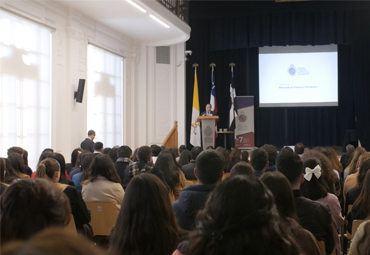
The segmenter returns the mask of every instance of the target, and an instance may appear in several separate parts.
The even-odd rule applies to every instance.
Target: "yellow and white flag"
[[[199,100],[198,87],[197,74],[196,67],[195,69],[194,85],[193,100],[192,114],[191,125],[190,144],[194,146],[201,146],[200,123],[197,120],[198,117],[200,113]]]

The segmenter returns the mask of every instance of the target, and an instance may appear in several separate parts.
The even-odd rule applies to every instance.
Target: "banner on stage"
[[[254,129],[254,96],[237,96],[235,100],[236,100],[237,109],[238,115],[235,122],[235,148],[250,148],[255,146]]]

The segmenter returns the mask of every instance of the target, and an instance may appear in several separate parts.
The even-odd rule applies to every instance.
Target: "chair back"
[[[112,229],[115,226],[118,215],[118,212],[117,207],[114,203],[108,202],[86,202],[86,207],[90,210],[91,214],[91,220],[90,224],[93,230],[94,234],[94,236],[109,236]]]
[[[358,228],[360,224],[364,222],[364,220],[354,220],[352,224],[352,237],[354,236],[357,231]]]

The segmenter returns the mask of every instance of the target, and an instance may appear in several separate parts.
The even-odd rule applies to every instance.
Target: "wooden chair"
[[[118,211],[116,206],[114,203],[106,202],[86,202],[86,207],[90,210],[91,214],[91,220],[90,224],[93,230],[94,234],[94,236],[109,236],[112,229],[115,226],[118,215]]]
[[[348,232],[342,236],[344,236],[343,254],[347,254],[347,245],[348,241],[350,241],[357,231],[357,230],[359,226],[364,220],[354,220],[352,224],[352,234],[351,234]]]
[[[324,241],[318,241],[318,245],[322,255],[326,255],[326,252],[325,245]]]
[[[73,235],[77,235],[77,232],[75,223],[74,218],[72,214],[70,214],[70,217],[71,219],[68,225],[64,227],[67,229],[66,230],[72,234]]]

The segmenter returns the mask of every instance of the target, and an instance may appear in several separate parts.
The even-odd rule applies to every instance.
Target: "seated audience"
[[[120,209],[124,195],[124,191],[122,187],[120,179],[109,156],[104,154],[98,154],[94,159],[91,165],[90,177],[82,183],[82,192],[81,190],[82,197],[85,202],[110,202],[116,205],[118,210]]]
[[[344,171],[344,179],[346,182],[347,177],[350,175],[357,173],[358,164],[357,163],[361,155],[365,153],[366,152],[365,148],[361,147],[358,147],[357,149],[356,147],[352,160]],[[345,192],[349,190],[347,190],[342,191]],[[345,193],[344,196],[345,198]],[[344,188],[345,190],[345,187]]]
[[[117,153],[118,155],[119,146],[114,146],[111,150],[108,155],[109,155],[112,160],[113,163],[117,163],[116,162],[118,158],[118,156]]]
[[[278,171],[285,175],[291,184],[292,187],[297,215],[301,226],[309,231],[315,236],[318,241],[324,241],[325,243],[326,252],[329,254],[333,251],[335,245],[332,226],[332,219],[329,206],[321,202],[311,200],[302,196],[300,189],[301,184],[304,180],[303,171],[303,163],[300,157],[295,152],[285,151],[280,153],[276,160],[276,166]]]
[[[288,180],[284,175],[279,172],[273,171],[275,172],[269,172],[263,175],[259,180],[267,186],[273,195],[276,207],[281,219],[285,224],[287,233],[294,237],[298,245],[299,250],[300,254],[311,255],[315,255],[320,254],[320,250],[317,243],[316,238],[308,231],[304,229],[299,225],[298,220],[296,213],[294,198],[291,186]]]
[[[154,165],[159,154],[162,150],[162,148],[156,145],[152,145],[151,147],[152,153],[152,157],[153,163]]]
[[[170,153],[165,150],[166,151],[164,151],[160,153],[154,166],[163,172],[166,182],[170,188],[169,193],[171,202],[175,201],[179,199],[180,193],[183,187],[185,187],[185,183],[186,181],[185,176],[181,170],[175,165],[175,162],[173,157]]]
[[[299,142],[300,143],[295,144],[294,148],[294,152],[298,155],[301,156],[304,152],[305,148],[303,143]]]
[[[54,150],[50,148],[45,148],[47,149],[44,149],[40,155],[36,168],[37,168],[37,167],[40,163],[42,161],[47,158],[54,153]],[[32,179],[34,179],[36,175],[36,171],[32,173],[31,178]]]
[[[118,175],[120,178],[123,185],[124,176],[124,172],[127,166],[132,162],[130,158],[132,154],[132,151],[130,147],[128,146],[120,146],[117,152],[117,157],[118,157],[114,165]]]
[[[180,156],[182,152],[187,150],[186,146],[184,145],[180,145],[179,148]]]
[[[170,188],[166,182],[163,172],[152,164],[151,148],[147,146],[143,146],[138,149],[137,154],[138,158],[138,162],[131,162],[126,168],[124,174],[123,187],[126,188],[131,179],[137,175],[138,175],[145,172],[154,174],[155,175],[160,178],[168,189]]]
[[[103,152],[103,143],[101,142],[96,142],[94,145],[94,153],[95,153],[99,154]]]
[[[335,150],[331,147],[327,147],[327,149],[329,153],[329,158],[335,170],[337,170],[340,175],[343,171],[344,170],[342,165],[339,160]]]
[[[182,151],[179,158],[179,162],[178,163],[180,167],[181,167],[190,163],[191,158],[191,154],[190,151],[186,150]]]
[[[91,242],[79,235],[73,235],[65,228],[56,227],[52,227],[44,230],[34,236],[25,242],[17,241],[11,242],[2,247],[2,255],[48,255],[52,254],[55,255],[101,255],[105,253],[102,250],[95,246],[91,246]]]
[[[258,148],[253,150],[252,149],[251,156],[251,160],[250,158],[251,164],[254,170],[254,174],[257,179],[265,173],[265,169],[269,166],[268,155],[268,154],[264,149]]]
[[[110,155],[108,154],[111,152],[112,148],[108,147],[105,147],[102,152],[102,154]]]
[[[352,240],[349,252],[349,255],[367,255],[369,254],[370,240],[370,220],[366,220],[358,227],[357,231]]]
[[[367,171],[361,191],[359,196],[353,205],[352,210],[348,213],[346,218],[348,221],[347,229],[349,233],[352,233],[352,226],[353,220],[363,220],[370,216],[370,171]]]
[[[0,158],[0,197],[2,194],[8,186],[9,185],[5,183],[6,163],[6,161],[2,158]]]
[[[70,185],[74,186],[74,182],[68,179],[67,179],[66,175],[69,175],[66,173],[65,164],[65,160],[63,155],[59,153],[54,153],[49,156],[49,157],[54,159],[57,160],[60,166],[60,174],[59,183]]]
[[[257,179],[245,176],[235,176],[225,180],[218,184],[210,195],[204,209],[197,215],[195,228],[189,235],[187,245],[179,245],[179,251],[185,254],[198,255],[220,255],[228,254],[239,255],[243,254],[264,255],[268,254],[273,255],[298,255],[298,248],[294,238],[284,231],[286,227],[281,220],[276,209],[272,195],[266,187]]]
[[[333,235],[335,242],[336,254],[339,255],[341,254],[341,247],[339,238],[337,232],[341,227],[344,223],[344,219],[342,216],[340,203],[337,197],[327,191],[328,189],[325,182],[323,181],[321,168],[320,162],[316,157],[312,156],[303,156],[302,159],[303,163],[304,175],[304,181],[301,185],[300,189],[303,196],[310,199],[314,201],[319,201],[324,203],[329,206],[332,218],[332,222],[334,223],[336,231]]]
[[[12,153],[8,155],[8,158],[12,167],[17,173],[20,179],[28,179],[31,177],[25,173],[23,158],[20,154],[16,153]]]
[[[75,167],[77,160],[78,156],[82,151],[82,149],[81,148],[77,148],[73,150],[71,154],[71,163],[66,163],[66,169],[68,176],[70,173]]]
[[[249,163],[249,152],[246,150],[245,150],[241,152],[242,159],[241,160],[247,163]]]
[[[359,170],[363,161],[370,158],[370,152],[363,152],[358,158],[356,162],[357,163],[353,163],[354,164],[356,164],[356,173],[349,175],[345,181],[343,189],[343,195],[346,200],[347,194],[347,192],[354,187],[358,185],[358,182]],[[352,164],[352,161],[351,163]]]
[[[176,221],[169,199],[168,190],[160,179],[152,174],[144,173],[134,177],[127,187],[122,206],[118,216],[117,221],[110,238],[109,254],[114,255],[131,254],[171,255],[178,245],[180,238],[179,230]]]
[[[88,150],[84,150],[86,151],[82,151],[78,156],[76,163],[76,166],[70,173],[69,175],[72,179],[74,175],[81,172],[81,160],[84,155],[92,153]]]
[[[20,173],[13,169],[13,168],[9,159],[7,158],[1,158],[4,160],[5,164],[5,179],[4,179],[6,184],[11,184],[13,182],[21,179],[20,175],[19,175]]]
[[[27,240],[40,231],[51,226],[66,226],[70,220],[71,208],[67,197],[49,181],[42,179],[36,179],[34,180],[21,180],[10,185],[5,191],[1,197],[0,232],[1,243],[2,247],[9,241],[22,240]]]
[[[230,176],[241,175],[254,176],[253,168],[247,163],[243,161],[236,163],[233,167],[230,172]]]
[[[240,162],[242,157],[241,156],[241,150],[238,148],[234,148],[231,152],[229,158],[230,156],[230,168],[232,168],[236,163]]]
[[[208,197],[218,182],[222,180],[224,165],[224,158],[222,154],[213,150],[206,150],[199,154],[196,159],[194,172],[198,180],[198,185],[191,185],[182,189],[179,199],[171,204],[176,216],[178,224],[182,229],[189,230],[194,227],[194,220],[198,211],[203,208]]]
[[[10,148],[9,148],[7,152],[8,157],[11,153],[16,153],[22,156],[24,164],[24,173],[25,173],[31,177],[32,173],[32,171],[30,167],[28,165],[28,152],[22,148],[20,147],[14,146]]]
[[[88,224],[91,219],[89,211],[87,209],[85,202],[84,202],[74,186],[71,186],[64,184],[59,183],[60,173],[61,170],[58,161],[52,158],[47,158],[41,162],[37,168],[36,173],[36,178],[41,178],[46,179],[54,183],[56,187],[64,193],[68,197],[70,204],[76,227],[78,231],[85,234],[85,228],[92,228]]]
[[[272,171],[276,171],[276,165],[275,161],[277,156],[277,149],[274,145],[266,144],[262,146],[261,149],[264,149],[268,154],[268,158],[269,164],[265,171],[266,172]]]
[[[359,196],[364,185],[365,176],[370,169],[370,158],[369,158],[362,162],[359,172],[358,170],[358,174],[359,173],[357,176],[357,185],[348,191],[346,195],[345,206],[344,212],[347,213],[348,211],[348,205],[353,205]]]
[[[89,178],[91,170],[91,166],[93,159],[98,155],[96,154],[91,153],[87,153],[81,156],[81,172],[74,175],[73,176],[72,180],[74,183],[74,185],[79,193],[81,193],[82,189],[82,187],[81,183]]]
[[[191,158],[190,163],[186,165],[181,167],[181,169],[185,175],[186,179],[189,180],[197,180],[197,179],[194,173],[195,165],[195,161],[198,155],[203,151],[202,147],[198,146],[194,146],[196,147],[193,147],[190,153],[191,153]]]

